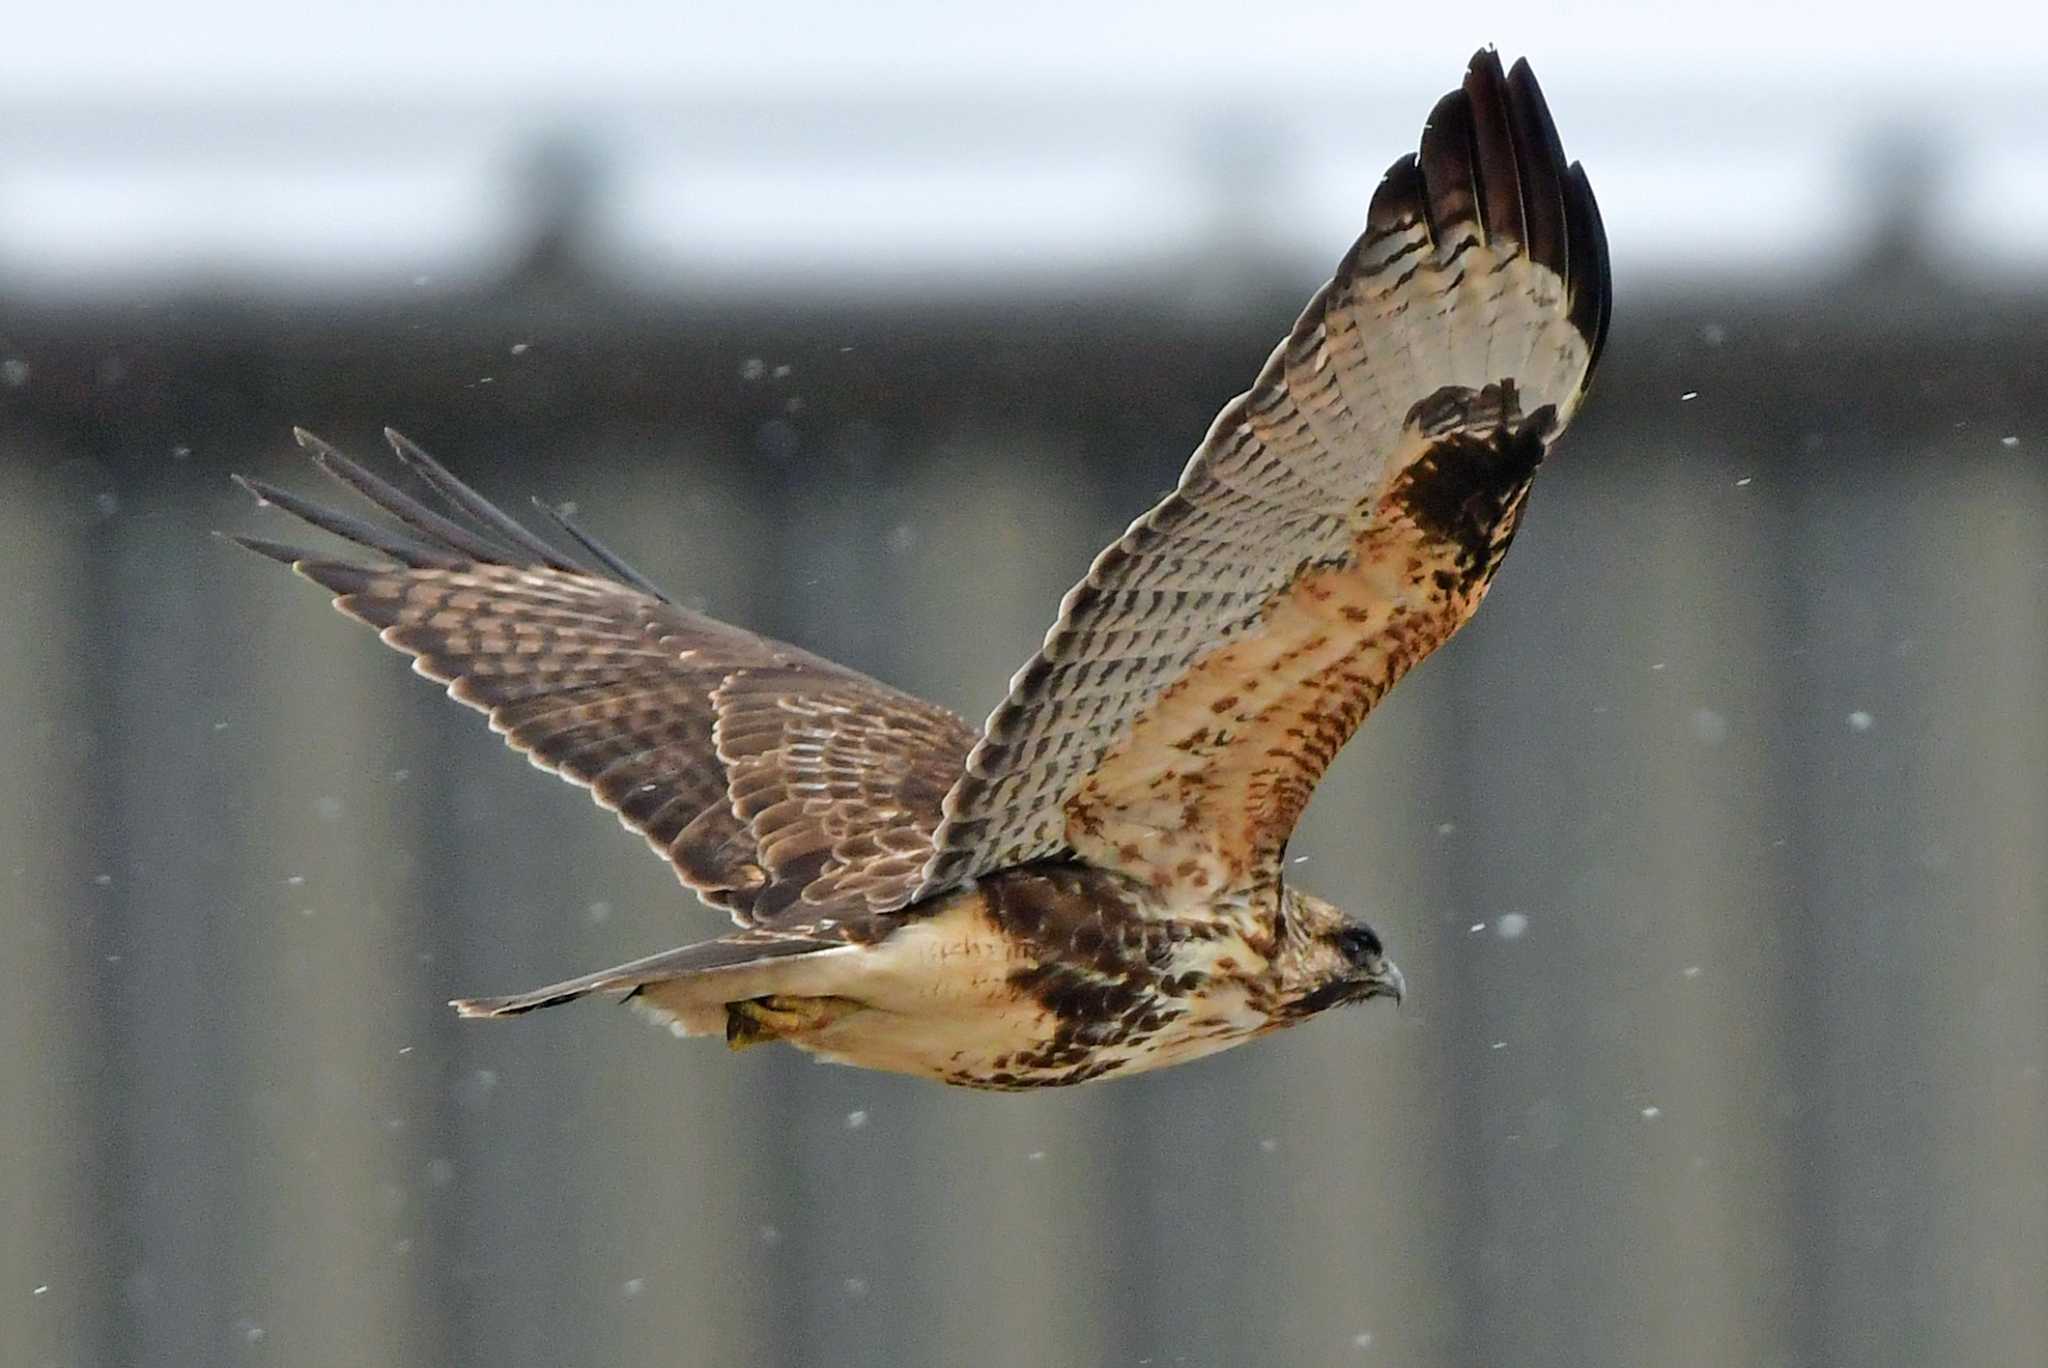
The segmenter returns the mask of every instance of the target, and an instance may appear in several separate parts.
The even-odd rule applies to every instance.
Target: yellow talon
[[[842,997],[769,996],[727,1003],[726,1042],[731,1049],[739,1050],[820,1028],[859,1008],[861,1004]]]

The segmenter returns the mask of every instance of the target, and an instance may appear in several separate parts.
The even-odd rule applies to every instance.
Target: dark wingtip
[[[381,430],[386,442],[400,462],[410,467],[423,467],[437,473],[447,473],[442,466],[416,443],[393,427],[387,426]]]
[[[454,1009],[460,1018],[492,1018],[518,1014],[525,1009],[514,1006],[514,999],[504,998],[451,999],[448,1005]]]
[[[229,477],[232,482],[255,500],[261,506],[268,506],[276,502],[271,496],[277,488],[265,482],[236,472],[231,472]]]
[[[296,573],[328,590],[339,599],[362,593],[374,581],[393,572],[388,570],[329,559],[317,559],[301,553],[301,558],[292,565]],[[361,610],[351,610],[357,617],[362,617]]]
[[[504,1018],[575,1000],[592,991],[589,987],[572,991],[479,998],[455,999],[448,1001],[459,1017],[479,1019]]]
[[[481,502],[481,498],[446,467],[416,442],[395,428],[387,426],[382,429],[382,435],[398,460],[408,468],[418,473],[436,488],[445,491],[452,485]]]
[[[346,485],[426,539],[429,544],[483,564],[502,561],[516,554],[509,545],[492,540],[473,528],[439,514],[360,465],[330,445],[300,430],[315,465],[330,477]]]
[[[214,531],[216,538],[291,568],[298,574],[342,597],[360,592],[379,576],[389,571],[323,558],[311,549],[244,534]]]
[[[323,507],[264,481],[236,474],[231,478],[261,504],[276,507],[315,527],[414,567],[456,565],[462,559],[443,549],[368,522]]]
[[[436,491],[437,495],[460,515],[467,518],[493,536],[506,543],[510,553],[506,563],[518,563],[523,556],[534,564],[578,574],[592,573],[588,568],[566,557],[503,512],[424,451],[419,445],[389,426],[383,433],[397,458]]]
[[[1569,282],[1569,217],[1565,200],[1566,157],[1544,96],[1526,59],[1517,60],[1504,83],[1507,114],[1521,179],[1526,231],[1525,244],[1530,257]]]
[[[1571,319],[1581,334],[1588,339],[1590,356],[1585,381],[1589,384],[1607,335],[1612,309],[1611,269],[1604,226],[1595,198],[1581,164],[1573,162],[1567,173],[1566,211],[1571,243]]]
[[[1402,230],[1418,220],[1426,220],[1423,184],[1417,155],[1412,152],[1404,155],[1389,167],[1372,197],[1367,214],[1368,231],[1379,235]]]
[[[212,535],[221,540],[288,566],[294,565],[307,554],[303,549],[267,539],[243,534],[231,533],[215,530]]]
[[[1498,55],[1491,47],[1474,54],[1461,87],[1469,111],[1474,162],[1474,187],[1482,225],[1487,242],[1526,244],[1530,238],[1525,222],[1522,158],[1517,143],[1509,95]]]
[[[572,520],[565,512],[534,496],[533,506],[586,551],[612,577],[660,602],[669,602],[668,596],[656,585]]]
[[[292,432],[295,442],[303,449],[317,457],[325,455],[339,455],[338,449],[306,428],[294,425]]]
[[[1497,47],[1487,44],[1476,50],[1468,62],[1465,87],[1469,93],[1475,81],[1484,85],[1489,83],[1497,89],[1504,83],[1503,71]]]
[[[1466,192],[1462,183],[1470,160],[1471,196],[1487,232],[1515,231],[1511,207],[1519,200],[1519,237],[1530,259],[1548,268],[1567,283],[1571,323],[1588,342],[1588,382],[1604,345],[1612,307],[1611,273],[1604,227],[1596,201],[1580,163],[1568,163],[1551,111],[1527,57],[1517,59],[1503,76],[1498,52],[1487,46],[1473,54],[1462,89],[1438,104],[1424,133],[1420,163],[1433,224],[1442,231],[1444,214],[1454,213]],[[1452,132],[1466,131],[1465,154]],[[1448,190],[1438,183],[1440,173],[1455,181]]]
[[[610,575],[617,581],[664,602],[672,601],[649,581],[556,510],[539,506],[602,566],[597,571],[566,556],[502,512],[397,430],[386,427],[384,435],[398,459],[418,476],[458,515],[452,518],[437,512],[345,456],[339,449],[303,427],[293,427],[293,437],[324,473],[356,491],[402,525],[402,531],[325,508],[268,482],[236,474],[233,480],[261,505],[275,506],[318,528],[415,568],[455,568],[467,563],[543,566],[572,574]],[[371,573],[338,562],[322,561],[340,573]],[[282,544],[252,539],[274,549],[273,558],[281,558]],[[293,563],[316,553],[298,551]]]
[[[1475,140],[1470,100],[1462,88],[1444,94],[1433,108],[1423,130],[1418,158],[1432,240],[1440,252],[1459,239],[1462,225],[1480,226]]]

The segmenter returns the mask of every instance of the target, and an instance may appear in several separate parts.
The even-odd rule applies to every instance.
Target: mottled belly
[[[1135,1073],[1199,1058],[1251,1038],[1268,1025],[1264,1018],[1250,1019],[1238,1011],[1215,1012],[1204,1001],[1162,1001],[1136,1018],[1083,1022],[1061,1017],[1025,999],[1013,999],[971,1014],[914,1014],[871,1007],[848,1014],[819,1029],[788,1037],[789,1042],[825,1060],[931,1078],[950,1084],[996,1090],[1022,1090],[1068,1085]]]
[[[1109,959],[1050,953],[1043,942],[1019,938],[990,915],[987,898],[976,892],[898,931],[868,954],[841,993],[862,1006],[781,1038],[825,1060],[937,1079],[955,1085],[1004,1090],[1060,1086],[1135,1073],[1200,1057],[1248,1039],[1271,1025],[1242,983],[1193,966],[1212,962],[1219,945],[1192,945],[1182,954],[1119,966]]]

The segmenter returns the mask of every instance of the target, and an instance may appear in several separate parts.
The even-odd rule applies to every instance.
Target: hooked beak
[[[1384,960],[1381,972],[1382,986],[1371,995],[1391,997],[1399,1007],[1405,997],[1406,989],[1405,976],[1399,967],[1390,960]]]

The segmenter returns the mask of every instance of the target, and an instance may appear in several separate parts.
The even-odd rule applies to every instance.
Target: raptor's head
[[[1390,997],[1398,1003],[1405,994],[1405,981],[1399,968],[1386,956],[1379,937],[1366,923],[1349,917],[1324,900],[1290,888],[1284,892],[1287,933],[1285,977],[1296,990],[1288,998],[1287,1015],[1298,1020],[1325,1010],[1377,997]]]

